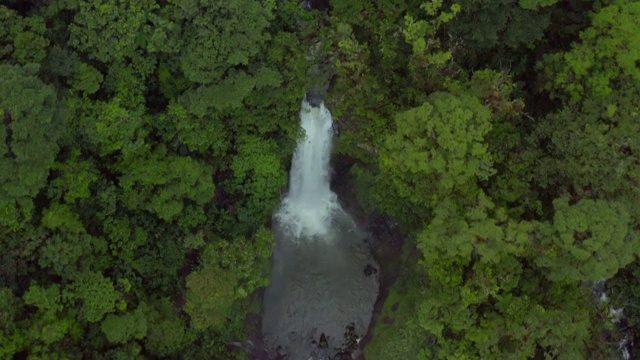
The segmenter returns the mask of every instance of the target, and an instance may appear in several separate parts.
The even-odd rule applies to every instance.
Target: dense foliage
[[[246,356],[225,347],[225,342],[245,337],[244,320],[253,305],[252,292],[266,285],[273,240],[269,218],[287,181],[287,169],[299,130],[297,116],[301,97],[318,76],[318,62],[334,76],[326,100],[342,130],[336,151],[352,159],[351,178],[362,205],[398,220],[407,238],[402,276],[382,309],[396,320],[377,324],[365,352],[368,359],[600,359],[614,354],[620,336],[609,317],[609,306],[625,307],[631,336],[640,337],[640,40],[640,2],[629,0],[576,1],[532,0],[334,1],[329,12],[307,11],[298,2],[270,0],[79,0],[7,1],[0,5],[0,236],[0,357],[39,359],[87,358],[96,359],[174,358],[193,359],[231,359]],[[592,284],[606,278],[610,304],[591,297]]]

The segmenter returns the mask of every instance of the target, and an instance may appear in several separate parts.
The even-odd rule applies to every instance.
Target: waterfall
[[[301,126],[305,136],[299,140],[293,158],[290,176],[289,191],[275,216],[280,223],[294,238],[307,237],[325,237],[329,231],[333,214],[340,209],[336,194],[330,190],[330,159],[333,133],[331,112],[321,103],[317,106],[312,107],[306,99],[302,103],[300,114]]]
[[[301,105],[300,118],[302,134],[292,160],[288,193],[274,215],[273,231],[276,245],[273,252],[270,282],[264,293],[262,327],[263,343],[269,359],[306,359],[323,360],[334,359],[357,350],[357,338],[367,332],[379,288],[377,276],[366,272],[367,268],[378,268],[365,241],[366,234],[359,229],[353,220],[339,205],[336,194],[330,190],[330,160],[333,132],[331,114],[322,102],[321,97],[307,95]]]

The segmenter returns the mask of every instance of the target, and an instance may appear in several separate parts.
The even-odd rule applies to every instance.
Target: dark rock
[[[309,79],[307,92],[305,98],[310,105],[317,107],[323,103],[325,96],[329,90],[332,80],[334,77],[334,70],[332,65],[328,60],[327,55],[322,54],[320,48],[320,43],[317,43],[316,50],[312,50],[312,55],[314,65],[308,70],[307,75]]]
[[[332,124],[332,128],[334,137],[338,137],[340,134],[340,126],[339,122],[335,121]],[[365,241],[366,243],[366,238]]]
[[[307,9],[312,10],[326,11],[330,9],[330,5],[328,0],[303,0],[303,4],[305,5]]]
[[[306,101],[312,106],[315,107],[319,107],[323,102],[323,96],[318,92],[310,90],[305,96]]]
[[[392,313],[393,312],[396,312],[399,306],[399,303],[394,303],[391,308]]]
[[[377,274],[378,270],[375,268],[370,264],[369,264],[365,267],[364,271],[364,273],[366,276],[370,276],[373,274]]]
[[[320,341],[319,342],[318,347],[322,349],[323,348],[327,348],[328,346],[328,342],[326,337],[324,333],[322,333],[320,337]]]

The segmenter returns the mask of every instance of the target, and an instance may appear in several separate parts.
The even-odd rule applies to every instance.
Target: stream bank
[[[414,290],[423,287],[414,283],[420,281],[420,276],[414,276],[411,272],[419,256],[413,245],[402,234],[397,223],[389,217],[374,211],[365,211],[359,201],[350,170],[356,161],[346,156],[340,155],[333,159],[335,171],[332,189],[338,196],[343,207],[369,236],[367,240],[374,258],[379,265],[379,289],[370,324],[366,333],[359,342],[358,360],[382,360],[409,359],[418,353],[420,344],[409,344],[404,341],[406,332],[419,332],[420,330],[409,326],[415,316],[415,308],[422,294]]]

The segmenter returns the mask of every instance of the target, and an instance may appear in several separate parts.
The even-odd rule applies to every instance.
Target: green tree
[[[130,209],[144,209],[156,214],[165,221],[172,221],[182,213],[185,208],[196,205],[202,205],[213,197],[214,187],[211,170],[201,162],[190,157],[177,156],[168,152],[165,146],[161,145],[153,151],[135,154],[139,156],[122,163],[119,167],[123,174],[120,178],[120,184],[125,191],[123,200]]]
[[[569,205],[569,198],[565,196],[557,199],[553,203],[555,212],[552,224],[540,227],[539,241],[543,246],[544,252],[536,261],[538,265],[548,269],[547,276],[550,280],[559,281],[567,279],[578,281],[597,281],[602,278],[610,278],[620,269],[632,262],[637,255],[638,241],[630,226],[630,217],[627,207],[621,203],[609,201],[583,199],[573,205]]]
[[[207,114],[207,116],[200,117],[189,114],[185,107],[177,103],[172,103],[167,107],[167,111],[159,115],[154,124],[155,128],[167,143],[174,143],[178,140],[182,144],[192,153],[208,154],[212,154],[218,159],[222,159],[228,150],[229,145],[230,134],[221,118],[215,114]]]
[[[0,5],[0,36],[3,40],[3,44],[0,48],[0,57],[17,64],[26,65],[32,63],[41,63],[44,59],[46,55],[46,48],[50,42],[45,36],[46,27],[45,20],[41,16],[35,15],[24,17],[19,15],[16,11]]]
[[[327,100],[334,116],[341,125],[342,133],[338,145],[340,150],[367,163],[372,163],[371,150],[384,146],[385,135],[393,131],[395,114],[418,106],[426,101],[429,94],[442,89],[443,74],[456,69],[450,61],[451,54],[438,35],[443,29],[443,24],[449,21],[460,10],[457,5],[443,6],[442,1],[414,2],[389,0],[374,2],[346,1],[334,4],[329,19],[331,26],[319,26],[325,58],[319,57],[325,63],[329,63],[333,76]]]
[[[534,42],[543,38],[544,32],[551,23],[550,12],[545,7],[555,4],[557,0],[532,1],[528,0],[463,0],[455,2],[460,6],[461,10],[457,17],[446,26],[452,34],[461,38],[466,42],[466,50],[482,49],[486,50],[503,46],[514,48],[521,46],[531,46]],[[527,24],[526,28],[521,24]]]
[[[76,112],[71,126],[84,135],[82,139],[84,148],[96,153],[101,157],[121,153],[125,155],[138,152],[145,146],[144,139],[149,132],[144,128],[149,119],[144,114],[144,109],[129,106],[117,97],[107,102],[99,101],[93,102],[86,98],[75,98],[71,100],[71,108]]]
[[[96,272],[86,271],[77,275],[74,280],[65,290],[63,296],[70,302],[75,302],[79,304],[78,315],[78,320],[92,323],[99,322],[107,314],[115,311],[116,303],[120,298],[120,294],[116,290],[111,280]]]
[[[278,154],[277,144],[273,141],[266,141],[254,136],[244,138],[238,149],[238,153],[234,158],[230,167],[234,174],[229,193],[237,194],[238,212],[238,218],[240,222],[250,224],[252,231],[262,226],[264,221],[277,206],[279,199],[280,189],[287,185],[287,175]]]
[[[77,90],[83,92],[87,94],[92,94],[98,91],[101,83],[103,79],[103,75],[94,67],[90,65],[83,63],[79,63],[71,83],[72,87]]]
[[[50,236],[47,240],[46,245],[40,249],[38,263],[42,269],[51,269],[53,274],[54,273],[67,278],[74,276],[78,271],[78,266],[83,258],[88,254],[96,258],[100,256],[100,251],[92,252],[99,248],[99,244],[104,243],[99,239],[93,238],[86,234],[56,234]]]
[[[222,79],[227,71],[238,65],[248,65],[251,59],[258,54],[270,35],[266,30],[269,26],[274,17],[275,1],[269,0],[214,1],[210,0],[201,0],[197,1],[177,1],[176,18],[188,22],[183,38],[187,40],[180,61],[181,69],[189,80],[196,83],[207,84],[214,83]]]
[[[395,215],[410,219],[416,215],[424,217],[428,210],[435,207],[444,199],[451,196],[473,196],[477,190],[476,183],[481,180],[486,180],[493,173],[491,156],[488,152],[484,138],[491,128],[489,111],[480,104],[478,100],[468,95],[456,96],[446,93],[434,93],[429,97],[429,101],[416,108],[400,113],[396,117],[396,131],[386,137],[385,146],[380,155],[379,205]],[[390,189],[397,195],[390,199],[387,195]],[[406,214],[407,210],[414,214]],[[391,201],[396,203],[386,204]]]
[[[640,11],[637,2],[616,1],[592,15],[591,26],[580,33],[580,40],[573,43],[570,50],[546,56],[540,64],[544,74],[542,85],[549,91],[551,96],[562,101],[563,107],[539,123],[532,140],[543,150],[541,165],[535,175],[539,184],[545,188],[561,188],[580,197],[625,200],[633,199],[629,204],[634,204],[639,195],[636,183],[640,175],[637,167],[640,139],[636,135],[638,131],[638,114],[636,102],[640,74],[634,64],[640,59],[640,51],[634,38],[637,34],[630,30],[640,26],[637,15]]]
[[[518,97],[518,87],[513,77],[508,72],[487,69],[474,71],[470,79],[448,80],[445,85],[452,94],[467,94],[477,97],[491,112],[491,130],[485,136],[489,153],[492,155],[494,167],[496,171],[489,179],[486,190],[488,195],[496,205],[509,209],[509,213],[519,216],[526,212],[538,211],[539,202],[531,186],[538,151],[532,148],[527,126],[530,120],[525,111],[524,99]]]
[[[591,18],[591,26],[580,33],[580,41],[573,43],[570,51],[556,53],[546,56],[540,65],[547,80],[546,87],[553,95],[574,101],[578,101],[584,98],[593,98],[597,100],[603,100],[613,93],[614,89],[624,88],[629,84],[637,83],[640,78],[640,71],[636,65],[640,58],[640,36],[636,30],[640,25],[640,4],[634,1],[617,0],[593,14]]]
[[[110,342],[123,344],[132,339],[136,339],[141,340],[146,336],[148,328],[147,318],[144,313],[147,305],[141,304],[135,310],[121,315],[109,314],[106,317],[102,322],[101,327],[102,331]]]
[[[262,272],[264,262],[270,257],[273,238],[271,232],[265,229],[260,229],[255,235],[253,241],[240,238],[229,241],[219,240],[206,246],[202,255],[200,268],[192,273],[187,278],[187,301],[184,309],[190,317],[192,326],[196,329],[203,330],[211,327],[215,329],[224,326],[228,311],[237,300],[245,298],[257,288],[267,285],[267,280]]]
[[[549,283],[544,277],[545,272],[527,266],[527,258],[533,256],[531,249],[535,244],[536,223],[508,219],[506,210],[495,206],[482,192],[474,207],[464,207],[447,200],[438,206],[430,223],[418,236],[418,246],[424,257],[419,264],[428,275],[427,295],[421,302],[418,312],[420,325],[437,339],[437,346],[433,348],[436,358],[449,359],[485,358],[494,359],[523,359],[541,356],[552,358],[584,358],[587,350],[585,344],[595,330],[590,325],[594,314],[588,298],[588,290],[581,288],[579,282]]]
[[[0,356],[7,358],[11,358],[25,347],[28,341],[25,330],[22,323],[17,321],[22,309],[22,304],[19,297],[15,296],[9,288],[0,287]]]
[[[9,229],[16,229],[30,219],[34,208],[32,200],[45,185],[59,147],[58,143],[65,128],[65,114],[57,99],[54,89],[44,84],[36,75],[39,67],[33,64],[24,67],[8,65],[0,65],[0,115],[4,120],[4,126],[0,127],[0,190],[0,224]]]
[[[191,321],[191,325],[196,329],[203,330],[211,326],[218,327],[222,326],[225,322],[227,312],[236,299],[236,280],[217,265],[212,265],[190,274],[187,280],[187,303],[184,310],[189,314]]]
[[[118,257],[120,276],[131,280],[135,287],[146,294],[154,294],[160,296],[173,296],[177,293],[184,290],[184,282],[179,275],[186,265],[194,266],[185,262],[185,251],[182,241],[186,233],[191,233],[191,228],[183,229],[178,222],[166,222],[159,219],[154,215],[142,212],[144,216],[135,216],[128,230],[129,239],[122,238],[122,245],[110,244],[112,253]],[[126,235],[127,230],[118,234]],[[140,241],[146,236],[146,241]]]
[[[49,188],[49,195],[53,198],[62,198],[67,204],[73,204],[78,200],[89,199],[91,196],[91,187],[99,179],[99,174],[96,168],[96,163],[91,159],[83,160],[81,152],[79,148],[73,149],[66,160],[56,162],[53,166],[53,170],[58,174],[50,183]]]
[[[132,57],[137,55],[134,51],[145,44],[152,31],[147,23],[151,17],[151,12],[159,6],[153,0],[128,0],[124,1],[108,0],[88,0],[79,2],[79,10],[75,15],[73,23],[69,26],[70,44],[80,51],[86,53],[91,58],[105,63],[122,62],[125,57]]]
[[[176,310],[171,301],[167,298],[163,298],[156,301],[148,310],[148,332],[145,341],[145,349],[157,356],[168,356],[177,354],[190,340],[190,336],[187,332],[187,327],[183,318]]]
[[[79,328],[75,320],[64,313],[64,304],[62,300],[62,293],[58,285],[53,285],[45,287],[32,284],[23,297],[25,304],[37,307],[38,311],[30,320],[29,334],[31,342],[31,346],[30,351],[37,354],[47,352],[47,346],[51,345],[61,340],[67,335],[78,336]],[[44,343],[45,348],[38,344],[40,342]]]

